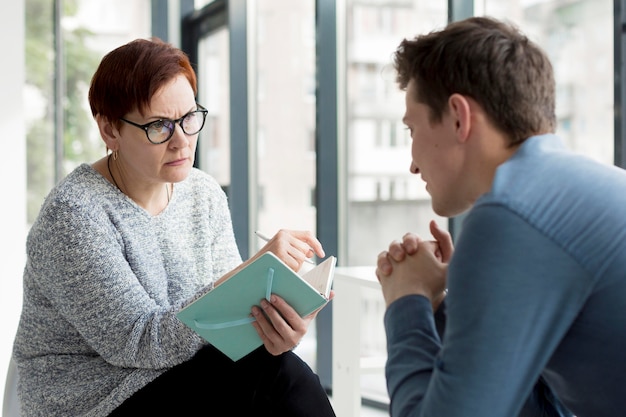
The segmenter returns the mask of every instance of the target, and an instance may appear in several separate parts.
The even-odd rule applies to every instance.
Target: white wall
[[[0,118],[2,149],[0,160],[0,248],[0,393],[4,392],[6,373],[21,306],[21,285],[24,262],[26,225],[26,147],[23,94],[25,65],[24,38],[24,0],[17,0],[3,3],[2,13],[3,17],[0,27],[0,39],[4,39],[3,46],[3,62],[0,68]]]

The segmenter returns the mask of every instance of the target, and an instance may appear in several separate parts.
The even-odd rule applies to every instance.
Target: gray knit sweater
[[[203,172],[193,169],[187,179],[175,185],[172,198],[167,208],[157,216],[152,216],[119,191],[89,165],[83,163],[50,193],[30,231],[27,242],[27,261],[24,273],[23,309],[14,345],[14,354],[19,370],[19,390],[23,416],[105,416],[138,390],[168,369],[192,357],[205,342],[176,318],[175,314],[180,308],[208,291],[212,282],[242,262],[234,239],[226,197],[217,183]]]

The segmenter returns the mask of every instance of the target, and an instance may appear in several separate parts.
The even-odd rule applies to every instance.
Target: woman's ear
[[[460,142],[465,142],[469,136],[471,129],[471,107],[467,97],[457,93],[451,95],[448,101],[449,109],[451,115],[454,119],[455,125],[455,129],[457,137]]]
[[[105,144],[107,148],[113,151],[119,150],[119,143],[118,139],[120,135],[119,136],[119,131],[115,125],[110,121],[101,115],[97,115],[95,118],[98,126],[101,137]]]

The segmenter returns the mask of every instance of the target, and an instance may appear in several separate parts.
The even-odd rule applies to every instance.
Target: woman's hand
[[[295,348],[307,332],[309,325],[323,307],[304,317],[300,317],[296,311],[279,296],[272,294],[269,303],[266,299],[261,300],[260,307],[256,306],[252,307],[252,313],[256,320],[252,324],[256,330],[268,352],[274,355],[279,355]],[[331,291],[329,299],[334,298],[334,292]]]
[[[252,323],[268,351],[274,355],[279,355],[292,349],[299,343],[306,333],[311,322],[317,315],[321,308],[303,318],[288,304],[279,296],[272,294],[269,301],[262,299],[259,306],[252,307],[252,313],[256,320]],[[299,271],[306,259],[316,255],[321,258],[325,257],[322,245],[310,231],[297,231],[281,229],[245,264],[251,262],[266,252],[272,252],[288,266],[295,271]],[[334,297],[334,292],[331,291],[330,298]]]
[[[315,236],[309,231],[297,231],[281,229],[262,247],[258,253],[254,255],[251,261],[255,259],[265,252],[272,252],[287,265],[295,271],[299,271],[305,259],[310,258],[316,253],[320,258],[326,257],[321,244]]]
[[[321,258],[325,257],[325,253],[320,242],[315,237],[310,231],[296,231],[281,229],[253,256],[217,280],[214,285],[217,286],[244,268],[262,255],[267,252],[272,252],[288,266],[294,271],[298,272],[305,260],[311,257],[315,254]]]

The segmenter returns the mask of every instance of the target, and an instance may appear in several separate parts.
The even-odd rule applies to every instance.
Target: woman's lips
[[[184,164],[187,162],[188,158],[182,158],[180,159],[179,159],[166,163],[166,165],[173,166],[179,166]]]

